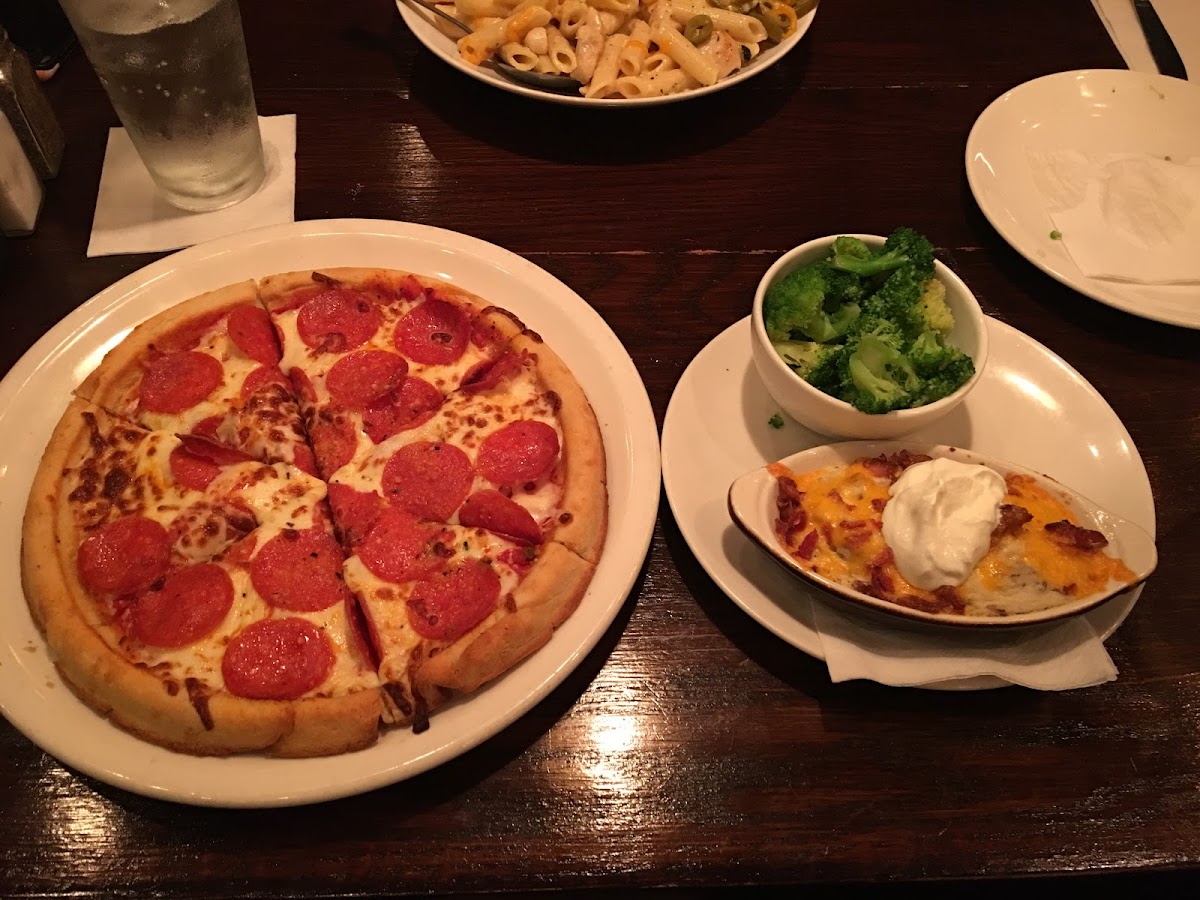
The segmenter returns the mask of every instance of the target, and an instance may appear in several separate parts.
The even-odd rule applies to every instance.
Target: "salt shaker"
[[[43,197],[43,184],[28,158],[16,132],[6,115],[0,110],[0,232],[9,237],[32,233],[39,214]]]
[[[24,53],[13,44],[4,29],[0,26],[0,112],[4,113],[16,134],[28,158],[41,178],[50,178],[57,174],[64,151],[64,137],[60,126],[48,102],[43,94],[32,65]]]

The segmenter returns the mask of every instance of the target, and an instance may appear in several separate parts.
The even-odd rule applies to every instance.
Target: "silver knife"
[[[1133,5],[1153,58],[1160,73],[1187,81],[1186,68],[1175,46],[1150,0],[1132,0]]]

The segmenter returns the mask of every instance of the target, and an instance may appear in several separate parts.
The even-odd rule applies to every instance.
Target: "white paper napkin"
[[[1043,152],[1027,151],[1031,173],[1060,239],[1081,271],[1090,277],[1141,284],[1200,284],[1200,188],[1200,158],[1180,161],[1141,154],[1089,154],[1074,150]]]
[[[1094,7],[1129,68],[1136,71],[1154,73],[1158,71],[1130,0],[1092,0]],[[1154,7],[1182,58],[1191,82],[1200,80],[1200,4],[1195,0],[1153,0]]]
[[[1092,686],[1116,679],[1117,669],[1092,626],[1080,615],[1046,628],[984,634],[958,634],[943,638],[930,634],[879,625],[832,610],[822,602],[813,601],[815,623],[832,682],[866,679],[893,686],[919,686],[943,681],[989,675],[1017,685],[1039,690],[1064,690]]]
[[[160,196],[123,127],[110,129],[87,256],[160,251],[180,248],[254,227],[294,222],[296,126],[295,114],[260,118],[267,177],[255,194],[232,206],[217,211],[195,213],[177,209]]]

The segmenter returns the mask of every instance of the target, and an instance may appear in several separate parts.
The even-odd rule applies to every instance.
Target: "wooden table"
[[[924,0],[824,3],[812,32],[787,59],[747,84],[702,100],[655,109],[598,113],[531,102],[473,82],[420,47],[387,1],[242,4],[260,113],[299,113],[296,218],[373,217],[415,221],[472,234],[520,253],[573,287],[610,321],[643,375],[659,421],[686,363],[714,336],[747,313],[755,283],[776,255],[813,235],[920,225],[993,314],[1057,351],[1102,391],[1133,435],[1154,485],[1162,563],[1131,618],[1108,644],[1121,678],[1100,688],[1051,695],[1014,689],[959,695],[830,682],[823,665],[768,634],[720,593],[685,545],[665,500],[646,565],[615,624],[574,675],[529,714],[475,750],[407,783],[316,807],[250,812],[196,809],[139,798],[69,771],[6,724],[0,724],[0,896],[217,897],[607,889],[670,887],[674,896],[709,894],[724,886],[885,882],[1108,873],[1119,886],[1182,887],[1200,870],[1200,600],[1196,548],[1200,542],[1200,333],[1133,318],[1071,292],[1024,261],[983,219],[963,174],[963,145],[974,117],[1007,88],[1050,71],[1122,65],[1087,0],[958,3]],[[4,371],[61,316],[154,255],[84,258],[107,130],[117,120],[84,58],[76,53],[48,88],[70,144],[34,237],[10,244],[0,362]],[[594,722],[617,711],[637,718],[637,743],[628,753],[606,757],[590,735]]]

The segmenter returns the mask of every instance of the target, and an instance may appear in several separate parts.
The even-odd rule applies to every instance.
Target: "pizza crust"
[[[551,543],[546,545],[534,566],[508,598],[502,598],[498,609],[481,624],[452,644],[429,651],[414,673],[414,685],[423,696],[435,695],[438,688],[467,693],[502,674],[545,644],[556,629],[577,607],[594,572],[595,567],[561,544]]]
[[[562,543],[593,565],[599,561],[606,535],[608,506],[605,451],[602,436],[592,407],[581,387],[558,355],[535,334],[526,331],[511,343],[514,350],[527,352],[536,360],[538,376],[544,386],[559,397],[559,420],[563,435],[563,476],[561,508],[570,514],[570,520],[557,526],[552,534],[554,540]]]

